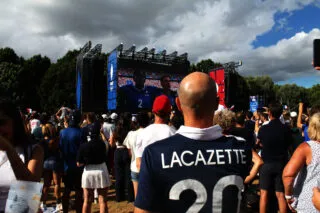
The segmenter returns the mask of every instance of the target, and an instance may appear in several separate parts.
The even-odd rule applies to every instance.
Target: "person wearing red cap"
[[[145,148],[156,141],[164,139],[169,137],[175,134],[175,130],[167,124],[169,120],[169,118],[171,111],[171,104],[169,98],[165,95],[159,95],[155,100],[153,104],[152,111],[155,117],[154,119],[154,123],[145,128],[143,131],[141,131],[137,137],[136,148],[136,162],[138,170],[140,170],[140,165],[142,154]]]
[[[135,202],[135,213],[167,212],[165,213],[194,212],[240,212],[241,192],[243,188],[243,180],[249,173],[249,169],[251,162],[251,148],[246,146],[245,140],[239,140],[235,137],[222,135],[222,128],[218,125],[213,125],[213,119],[214,113],[218,106],[217,93],[215,83],[209,75],[199,72],[193,72],[183,79],[178,90],[178,97],[176,100],[177,107],[182,112],[184,119],[184,125],[179,128],[175,135],[149,145],[144,149],[141,164],[138,188],[138,193]],[[160,131],[156,128],[155,132]]]

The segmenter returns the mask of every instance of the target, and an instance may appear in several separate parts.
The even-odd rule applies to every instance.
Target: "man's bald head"
[[[179,100],[182,110],[186,108],[193,111],[197,115],[206,115],[213,113],[217,108],[218,103],[217,99],[217,95],[216,86],[214,80],[210,78],[207,74],[199,72],[193,72],[185,77],[182,81],[179,88],[178,92]]]

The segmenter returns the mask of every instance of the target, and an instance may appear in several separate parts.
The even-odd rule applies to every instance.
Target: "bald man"
[[[137,197],[135,203],[135,213],[160,212],[223,212],[234,213],[239,212],[240,208],[241,193],[244,178],[248,175],[249,167],[251,160],[251,152],[250,147],[246,147],[245,142],[238,140],[234,137],[230,136],[223,136],[220,126],[213,126],[213,115],[218,106],[217,93],[214,81],[206,74],[198,72],[194,72],[184,78],[178,91],[178,97],[176,101],[178,107],[182,112],[184,117],[185,125],[180,128],[174,136],[154,143],[145,148],[142,158]]]

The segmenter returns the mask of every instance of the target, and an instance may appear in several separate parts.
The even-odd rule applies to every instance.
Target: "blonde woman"
[[[312,205],[312,189],[318,186],[318,182],[320,179],[320,113],[315,113],[311,118],[309,122],[308,133],[309,139],[311,140],[301,144],[295,151],[293,155],[283,171],[283,180],[285,191],[285,196],[288,204],[291,209],[295,208],[298,212],[308,212],[306,213],[320,212]],[[299,177],[305,177],[301,180],[298,177],[298,182],[302,183],[301,185],[297,184],[294,188],[294,181],[300,171]],[[301,189],[298,187],[302,187]]]
[[[229,134],[229,130],[234,126],[235,118],[235,113],[230,110],[226,109],[219,111],[215,113],[213,120],[214,125],[215,124],[218,124],[222,129],[224,134]]]

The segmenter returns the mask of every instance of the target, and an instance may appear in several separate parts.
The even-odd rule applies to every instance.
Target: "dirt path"
[[[108,192],[108,203],[109,213],[133,213],[134,207],[133,202],[129,203],[127,201],[117,202],[115,200],[115,195],[114,184]],[[55,200],[53,196],[53,188],[51,187],[49,192],[47,204],[48,207],[56,205],[55,204]],[[244,205],[243,204],[240,212],[243,213],[257,213],[258,211],[257,207],[251,209],[245,208],[244,209]],[[92,204],[92,213],[99,213],[99,205],[97,204]],[[71,200],[75,199],[74,198],[74,193],[72,193],[71,196]],[[75,213],[74,209],[69,211],[71,213]]]
[[[108,192],[108,203],[109,213],[128,213],[133,212],[134,208],[133,202],[129,203],[127,201],[117,202],[115,200],[115,191],[113,187],[114,186],[114,184]],[[49,191],[47,205],[49,207],[55,206],[55,200],[53,194],[53,187],[51,187]],[[92,213],[99,213],[99,205],[93,203],[92,206]],[[71,196],[71,203],[73,199],[74,201],[74,193],[72,193]],[[71,213],[75,213],[75,211],[73,210],[68,211]],[[60,190],[63,191],[63,190],[64,189]]]

